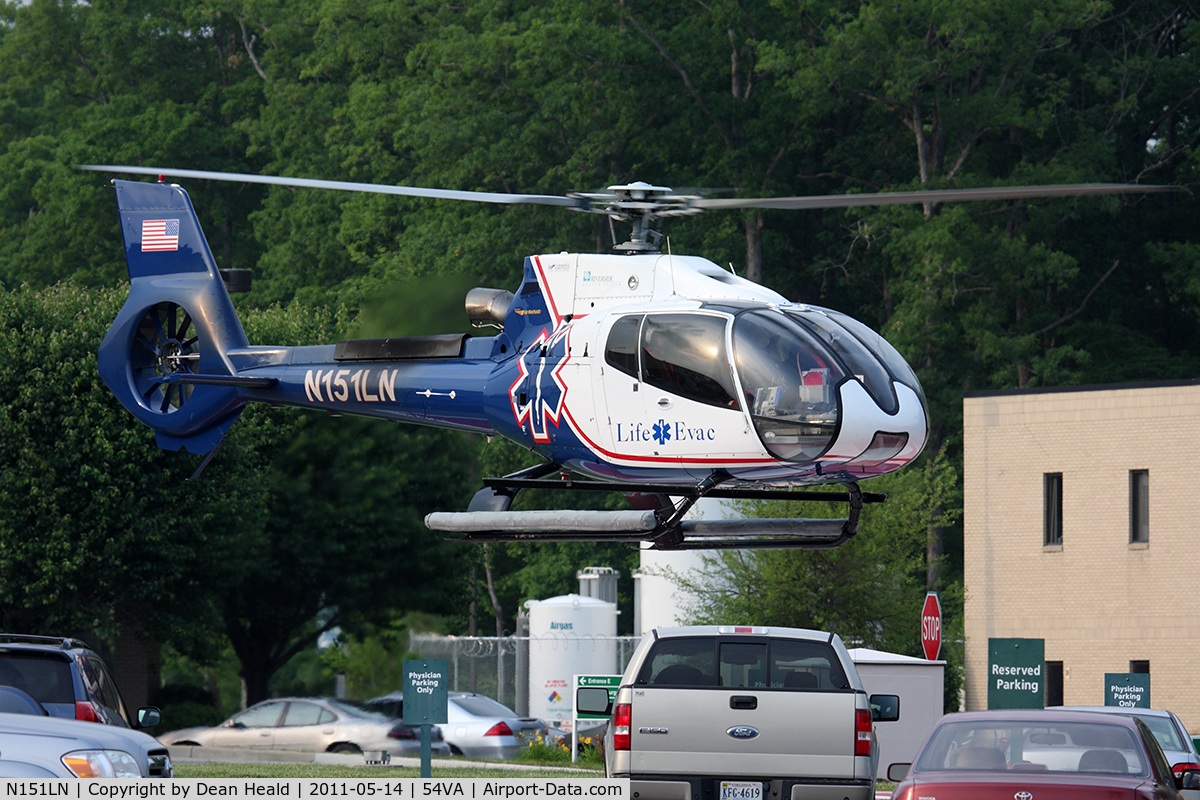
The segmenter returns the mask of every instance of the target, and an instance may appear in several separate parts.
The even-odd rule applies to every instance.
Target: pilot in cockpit
[[[772,366],[770,375],[765,384],[755,391],[753,399],[753,413],[758,416],[781,417],[793,417],[825,412],[832,406],[833,398],[830,371],[821,357],[806,348],[788,349],[787,344],[796,344],[776,335],[768,344],[765,351]]]

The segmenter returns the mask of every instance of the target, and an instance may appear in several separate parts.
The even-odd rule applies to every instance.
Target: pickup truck
[[[613,697],[606,688],[580,688],[575,703],[581,713],[610,715],[604,743],[607,776],[630,779],[632,797],[642,800],[866,800],[873,797],[879,755],[874,723],[899,720],[899,698],[894,695],[867,696],[846,648],[837,635],[811,630],[754,626],[699,626],[657,629],[647,633],[637,647]]]

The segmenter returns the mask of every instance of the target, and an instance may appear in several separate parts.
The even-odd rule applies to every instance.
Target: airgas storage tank
[[[573,707],[572,682],[574,674],[609,675],[618,673],[615,640],[617,629],[617,608],[615,603],[576,594],[570,594],[540,601],[532,600],[526,602],[529,620],[529,715],[544,719],[551,725],[562,728],[570,728]]]

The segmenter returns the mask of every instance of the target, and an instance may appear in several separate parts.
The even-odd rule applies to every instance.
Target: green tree
[[[436,610],[454,599],[458,586],[452,578],[463,549],[430,535],[423,525],[424,513],[456,503],[462,491],[462,474],[469,462],[461,435],[354,418],[341,419],[317,412],[250,406],[200,481],[238,465],[253,472],[258,502],[239,519],[236,555],[220,564],[210,594],[223,622],[222,629],[238,657],[249,703],[268,697],[271,677],[296,654],[314,647],[321,634],[339,627],[351,632],[364,623],[383,624],[398,608]],[[298,303],[244,314],[244,325],[251,340],[303,344],[332,339],[345,320]],[[180,461],[197,461],[182,454],[171,454]]]
[[[208,481],[188,482],[193,467],[156,448],[152,434],[120,407],[99,379],[94,351],[124,297],[119,290],[88,290],[70,283],[43,290],[24,289],[0,295],[0,510],[0,620],[4,630],[45,633],[91,631],[111,636],[119,625],[136,621],[151,634],[190,650],[206,640],[219,623],[210,595],[218,563],[236,554],[239,523],[262,498],[245,470],[239,464]]]
[[[264,473],[266,499],[256,525],[243,533],[243,555],[220,587],[220,600],[226,633],[240,660],[249,703],[268,697],[269,678],[295,654],[314,646],[320,634],[338,627],[352,632],[365,621],[383,625],[397,609],[439,610],[456,599],[462,546],[440,540],[423,528],[424,513],[456,503],[462,491],[463,445],[451,434],[354,419],[336,419],[317,414],[287,412],[288,418],[263,419],[257,423],[267,441],[257,447],[271,468]]]
[[[156,0],[130,0],[82,4],[42,0],[33,3],[5,2],[2,8],[5,32],[0,42],[0,142],[0,253],[0,282],[12,288],[26,281],[41,287],[70,276],[87,285],[109,285],[122,279],[121,240],[107,177],[75,170],[76,164],[107,163],[254,171],[258,164],[246,158],[246,142],[233,123],[254,113],[262,98],[262,82],[247,57],[238,19],[211,6]],[[236,185],[192,186],[201,218],[223,267],[245,267],[256,261],[259,251],[246,218],[262,194]]]

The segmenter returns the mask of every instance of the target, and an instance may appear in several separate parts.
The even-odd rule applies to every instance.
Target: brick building
[[[968,710],[987,708],[988,638],[1039,638],[1045,641],[1046,705],[1103,705],[1105,673],[1149,672],[1151,706],[1175,711],[1191,731],[1200,729],[1200,665],[1194,641],[1200,634],[1200,587],[1191,574],[1200,524],[1200,460],[1200,381],[972,393],[964,399],[964,448],[966,703]]]

